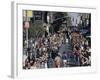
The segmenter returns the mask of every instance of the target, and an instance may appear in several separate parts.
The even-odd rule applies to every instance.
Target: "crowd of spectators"
[[[32,39],[34,38],[29,39],[28,44],[29,42],[28,48],[25,48],[24,47],[23,52],[25,52],[23,56],[23,69],[33,69],[50,68],[58,68],[62,67],[79,66],[87,66],[91,65],[91,46],[90,39],[89,39],[85,36],[79,32],[72,32],[68,33],[70,32],[64,33],[65,32],[61,32],[57,33],[54,33],[49,35],[45,37],[45,36],[38,37],[37,39]],[[71,51],[67,50],[66,46],[67,46],[70,41],[70,47],[72,47],[72,50]],[[61,49],[63,44],[64,46],[65,44],[65,49],[63,50]],[[26,41],[24,41],[24,46],[26,45]],[[28,55],[25,54],[29,53],[28,54]]]

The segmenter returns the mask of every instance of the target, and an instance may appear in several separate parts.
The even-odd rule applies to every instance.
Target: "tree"
[[[42,36],[45,32],[45,30],[42,25],[43,24],[32,24],[30,28],[29,29],[29,38],[34,37],[32,38],[42,37]]]
[[[66,19],[64,17],[64,13],[62,12],[57,12],[54,14],[54,18],[55,20],[53,22],[54,32],[57,32],[61,26],[62,24]]]

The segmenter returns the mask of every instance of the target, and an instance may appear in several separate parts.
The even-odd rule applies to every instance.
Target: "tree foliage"
[[[45,30],[43,26],[41,25],[43,24],[32,24],[30,28],[29,29],[29,38],[33,37],[34,38],[40,37],[44,34]]]

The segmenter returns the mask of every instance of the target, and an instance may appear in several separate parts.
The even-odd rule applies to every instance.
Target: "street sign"
[[[30,26],[29,22],[27,20],[24,25],[24,28],[28,29]]]
[[[33,12],[30,10],[28,10],[27,13],[27,17],[33,17]]]

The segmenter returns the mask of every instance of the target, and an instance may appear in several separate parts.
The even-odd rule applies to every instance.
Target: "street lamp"
[[[48,12],[47,18],[47,22],[48,26],[47,24],[47,29],[46,29],[48,33],[49,36],[49,29],[50,17]]]

